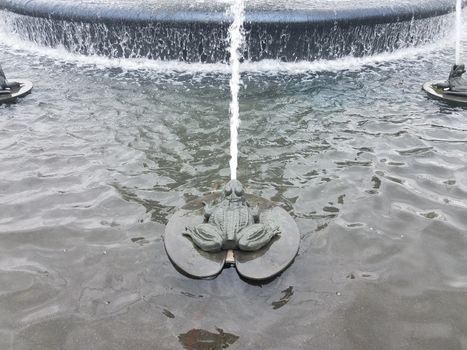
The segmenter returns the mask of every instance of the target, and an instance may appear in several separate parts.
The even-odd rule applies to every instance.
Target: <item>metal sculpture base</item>
[[[16,79],[15,81],[20,84],[17,86],[13,87],[9,90],[0,90],[0,104],[6,103],[10,103],[15,102],[17,98],[19,98],[23,97],[27,95],[32,91],[33,85],[30,81],[24,80],[20,80]]]
[[[280,234],[273,237],[267,245],[256,251],[246,251],[229,249],[211,253],[201,250],[186,233],[187,228],[194,227],[205,222],[204,204],[214,202],[219,200],[221,193],[216,193],[205,196],[188,203],[176,211],[167,224],[164,235],[164,242],[166,251],[171,261],[179,271],[193,278],[211,278],[216,276],[227,266],[235,266],[240,276],[247,279],[259,281],[271,279],[286,269],[293,261],[298,252],[300,239],[298,227],[292,217],[283,209],[276,204],[263,198],[247,194],[243,195],[250,206],[257,206],[259,210],[260,221],[273,220],[278,227]]]
[[[449,104],[454,106],[458,106],[467,107],[467,93],[458,92],[452,91],[447,91],[437,86],[444,82],[442,81],[431,81],[433,82],[428,82],[423,85],[423,89],[427,94],[431,98],[443,101]]]

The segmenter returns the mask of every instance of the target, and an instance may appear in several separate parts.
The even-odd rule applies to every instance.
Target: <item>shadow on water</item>
[[[280,300],[272,302],[273,309],[276,310],[281,308],[287,304],[291,299],[294,294],[294,290],[293,286],[291,286],[281,292],[284,294],[280,299]]]
[[[217,350],[226,349],[237,341],[239,337],[233,334],[224,332],[223,329],[217,328],[216,329],[218,333],[213,333],[206,330],[200,329],[192,329],[186,333],[178,335],[179,342],[183,345],[184,349],[189,350]]]

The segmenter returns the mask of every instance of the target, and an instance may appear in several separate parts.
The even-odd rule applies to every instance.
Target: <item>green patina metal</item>
[[[26,80],[10,81],[7,80],[4,71],[0,65],[0,104],[6,103],[10,103],[15,102],[17,98],[22,97],[30,93],[33,87],[32,83]]]
[[[204,210],[204,223],[198,225],[194,227],[188,227],[184,234],[191,237],[195,245],[205,252],[218,252],[222,250],[229,250],[256,251],[264,247],[270,242],[272,238],[280,233],[278,226],[272,219],[265,220],[265,222],[260,222],[259,207],[251,207],[244,197],[244,190],[242,184],[236,180],[232,180],[225,185],[220,199],[217,203],[209,204],[205,203]]]
[[[12,81],[8,81],[2,68],[0,64],[0,93],[1,91],[5,92],[10,93],[11,89],[12,89],[16,88],[20,86],[20,83]]]
[[[463,74],[466,72],[464,64],[453,65],[451,70],[447,81],[440,83],[436,84],[435,88],[442,89],[444,94],[450,94],[454,95],[467,97],[467,81],[463,78]]]

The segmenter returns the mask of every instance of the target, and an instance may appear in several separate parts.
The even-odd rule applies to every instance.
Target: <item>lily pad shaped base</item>
[[[15,79],[14,81],[19,83],[20,84],[16,87],[15,87],[10,90],[0,90],[0,104],[5,103],[10,103],[15,102],[17,98],[20,98],[25,96],[31,92],[33,87],[33,84],[29,81],[25,80],[21,80]]]
[[[443,81],[432,81],[424,84],[423,89],[427,94],[431,98],[443,101],[454,106],[458,106],[467,107],[467,93],[462,93],[447,91],[437,87],[438,84],[443,83]]]
[[[167,224],[164,234],[164,243],[166,251],[171,261],[180,272],[192,278],[212,278],[221,273],[224,267],[235,266],[240,276],[246,279],[258,281],[269,280],[281,273],[292,263],[298,252],[300,240],[299,230],[294,220],[283,208],[272,202],[257,196],[246,194],[246,199],[250,205],[259,207],[260,213],[260,221],[273,220],[279,226],[280,234],[273,238],[269,244],[259,250],[252,252],[237,250],[224,250],[214,253],[209,253],[199,249],[185,233],[187,227],[193,227],[204,222],[204,203],[212,202],[218,199],[221,194],[215,193],[197,199],[188,203],[176,211]]]

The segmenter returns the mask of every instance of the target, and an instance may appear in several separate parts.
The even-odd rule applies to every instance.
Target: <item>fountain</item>
[[[296,223],[286,211],[275,203],[250,194],[244,194],[240,182],[233,180],[224,187],[223,192],[218,192],[204,196],[188,203],[176,211],[167,224],[164,235],[164,242],[166,251],[172,262],[179,271],[191,277],[200,278],[210,278],[219,274],[225,266],[235,266],[240,276],[249,280],[269,280],[283,271],[291,264],[298,252],[300,237]]]
[[[9,33],[42,46],[62,47],[73,53],[103,56],[113,58],[142,58],[191,62],[229,62],[227,42],[230,19],[227,9],[229,1],[185,1],[181,0],[133,1],[111,0],[97,1],[83,0],[78,2],[63,0],[0,0],[0,16]],[[290,62],[340,58],[348,56],[361,57],[426,44],[443,37],[450,26],[451,18],[447,15],[455,9],[452,0],[399,0],[390,2],[378,0],[329,0],[309,1],[299,0],[285,1],[250,0],[246,2],[244,27],[245,41],[240,53],[242,60],[257,61],[267,59],[273,59]]]
[[[431,15],[424,10],[455,3],[412,0],[291,0],[290,6],[279,1],[263,0],[277,9],[261,12],[258,0],[246,0],[244,38],[238,54],[240,66],[238,167],[229,168],[229,113],[231,68],[227,34],[234,19],[222,2],[184,1],[188,15],[201,17],[203,8],[210,7],[221,22],[144,22],[153,1],[127,0],[50,1],[49,14],[40,15],[46,0],[0,1],[6,10],[0,11],[0,60],[9,78],[28,77],[41,87],[21,103],[0,107],[0,349],[222,349],[459,349],[465,344],[467,329],[465,314],[467,219],[466,139],[465,110],[428,102],[414,87],[454,63],[454,13]],[[66,5],[91,16],[103,15],[92,22],[63,12]],[[296,19],[301,14],[306,22],[287,26],[280,18]],[[166,252],[184,274],[212,280],[194,280],[177,273]],[[132,13],[139,16],[132,23],[119,21]],[[312,25],[323,14],[323,28]],[[263,280],[283,269],[278,279]],[[18,6],[37,7],[31,14]],[[326,21],[332,16],[338,19],[335,27]],[[288,265],[300,243],[300,254]],[[300,37],[300,25],[310,38]],[[386,16],[397,11],[408,16]],[[368,18],[368,22],[353,20],[359,16]]]
[[[23,97],[30,93],[32,89],[32,83],[26,80],[21,80],[11,81],[7,80],[4,72],[0,65],[0,104],[5,103],[10,103],[16,101],[17,98]]]
[[[185,205],[174,214],[167,225],[164,237],[166,250],[172,261],[183,272],[194,277],[212,277],[219,273],[225,265],[235,265],[242,277],[258,280],[270,279],[290,265],[298,251],[299,237],[298,229],[292,218],[278,205],[253,195],[245,194],[241,183],[237,180],[239,115],[240,63],[245,60],[254,61],[273,59],[290,62],[335,59],[348,56],[360,57],[429,43],[445,36],[453,7],[452,0],[399,0],[388,5],[376,0],[340,1],[321,0],[311,3],[299,0],[270,2],[257,0],[249,1],[247,6],[239,0],[228,7],[229,1],[213,2],[198,1],[193,2],[161,0],[149,3],[145,2],[106,1],[98,2],[83,0],[78,3],[64,0],[0,0],[0,16],[4,20],[2,29],[42,46],[62,47],[73,53],[113,58],[171,60],[210,63],[215,62],[230,63],[231,70],[230,137],[230,165],[231,181],[225,185],[222,192],[206,196]],[[449,89],[459,85],[463,66],[457,65],[450,80]],[[457,89],[445,93],[458,98],[465,93]],[[463,0],[458,0],[456,11],[459,20]],[[458,38],[461,32],[458,25]]]
[[[452,67],[447,81],[443,82],[436,81],[434,82],[428,82],[424,84],[423,89],[430,97],[446,102],[453,105],[463,106],[467,107],[467,81],[463,78],[463,74],[466,72],[464,63],[462,65],[462,51],[461,40],[463,28],[462,15],[463,4],[462,0],[456,0],[455,48],[455,63]]]
[[[239,51],[243,40],[244,4],[243,0],[235,0],[229,10],[233,20],[229,30],[231,75],[230,84],[231,97],[230,110],[230,148],[231,156],[230,163],[231,181],[226,184],[221,193],[199,199],[184,206],[175,213],[167,224],[164,237],[166,251],[174,265],[184,273],[192,277],[207,278],[217,275],[226,266],[235,266],[241,276],[250,280],[268,280],[276,276],[289,266],[298,252],[300,238],[297,226],[291,216],[278,205],[259,197],[245,194],[242,184],[237,180],[238,152],[238,130],[240,123],[239,115],[240,65]]]

